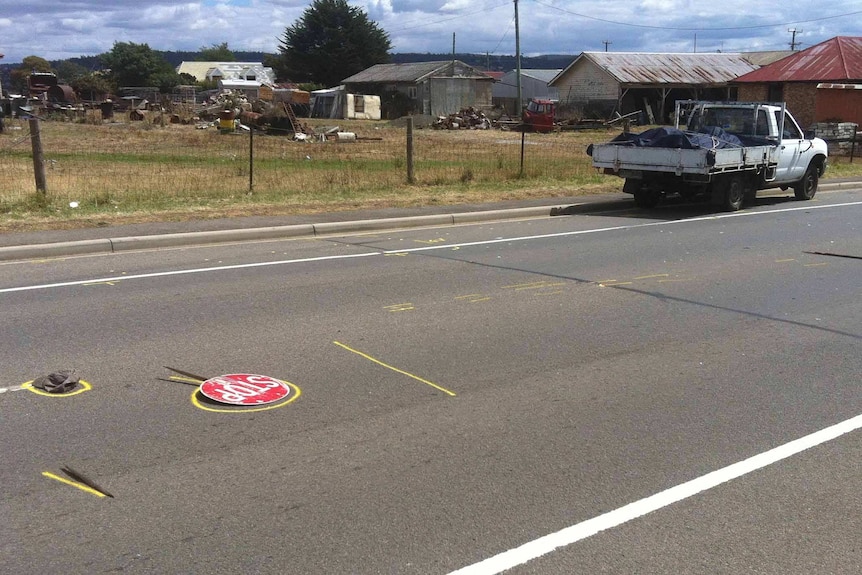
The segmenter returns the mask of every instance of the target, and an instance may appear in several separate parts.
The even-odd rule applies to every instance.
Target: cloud
[[[798,28],[797,39],[805,48],[839,34],[862,36],[862,8],[857,0],[834,0],[829,3],[798,3],[773,0],[724,0],[717,2],[674,0],[533,0],[519,2],[520,43],[524,55],[557,53],[576,55],[582,51],[603,50],[605,40],[612,51],[737,51],[788,49],[791,38],[788,28]],[[232,50],[275,52],[285,29],[294,23],[310,5],[310,0],[214,0],[174,2],[163,0],[77,0],[73,3],[42,0],[14,1],[0,0],[1,25],[0,52],[6,55],[3,63],[14,63],[31,54],[54,60],[106,52],[118,41],[145,43],[157,50],[193,50],[226,42]],[[512,55],[515,51],[513,0],[349,0],[351,5],[361,8],[390,36],[395,51],[450,53],[455,32],[457,52]]]

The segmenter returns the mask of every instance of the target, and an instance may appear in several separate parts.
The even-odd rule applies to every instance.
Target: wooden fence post
[[[45,194],[47,191],[45,166],[42,146],[39,120],[36,118],[31,118],[29,121],[30,135],[31,133],[32,153],[35,178],[35,183],[37,191]]]

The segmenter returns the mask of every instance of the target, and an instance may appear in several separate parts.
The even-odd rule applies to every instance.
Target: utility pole
[[[514,0],[515,26],[516,54],[516,87],[517,91],[516,106],[516,110],[520,120],[522,110],[521,72],[521,55],[520,44],[519,25],[518,4],[518,0]]]
[[[455,72],[454,68],[456,57],[456,36],[455,32],[453,32],[452,39],[452,54],[453,71],[452,73],[454,77]]]
[[[608,46],[613,43],[612,42],[607,40],[602,41],[602,42],[604,45],[604,51],[607,52],[608,52]]]
[[[518,0],[514,0],[515,18],[516,57],[516,67],[517,111],[519,123],[523,119],[522,104],[521,67],[521,56],[519,26],[518,5]],[[519,171],[519,177],[523,177],[524,171],[525,139],[525,130],[522,126],[521,133],[520,162]]]
[[[788,32],[792,33],[792,39],[790,45],[792,51],[796,51],[798,45],[802,45],[796,42],[796,34],[804,32],[802,30],[798,30],[795,28],[789,28]]]

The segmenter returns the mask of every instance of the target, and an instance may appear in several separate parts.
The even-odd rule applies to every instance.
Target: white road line
[[[0,289],[0,294],[75,286],[94,283],[116,282],[159,277],[273,266],[334,260],[350,259],[373,256],[401,254],[438,250],[449,250],[466,247],[537,240],[551,238],[573,236],[650,227],[676,225],[694,222],[741,217],[747,217],[786,212],[836,208],[862,205],[861,201],[837,204],[821,205],[807,205],[803,207],[785,208],[759,212],[737,212],[677,220],[665,221],[564,232],[506,238],[500,238],[455,244],[443,244],[430,246],[392,250],[377,251],[355,254],[348,254],[240,264],[120,276],[6,288]]]
[[[560,548],[588,538],[602,531],[610,529],[755,471],[856,430],[862,428],[862,414],[855,417],[754,456],[609,512],[542,537],[469,566],[453,571],[449,575],[494,575],[523,564]]]
[[[17,386],[16,386],[4,388],[0,387],[0,394],[7,392],[14,391],[22,390],[26,388],[25,387],[21,385]]]

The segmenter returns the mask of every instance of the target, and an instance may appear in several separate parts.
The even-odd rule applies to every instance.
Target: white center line
[[[653,222],[610,227],[507,238],[499,238],[454,244],[445,244],[404,249],[376,251],[354,254],[348,254],[229,265],[119,276],[5,288],[0,289],[0,294],[75,286],[96,283],[116,282],[150,278],[262,267],[325,261],[350,259],[373,256],[381,256],[440,250],[450,250],[465,247],[529,241],[541,239],[582,235],[650,227],[676,225],[687,223],[741,217],[750,217],[785,212],[808,210],[837,208],[862,205],[862,202],[847,202],[849,203],[822,205],[807,205],[803,207],[785,208],[759,212],[739,212],[697,217],[678,220]]]
[[[560,548],[588,538],[602,531],[610,529],[755,471],[856,430],[862,428],[862,414],[855,417],[702,476],[604,514],[534,540],[469,566],[453,571],[449,575],[494,575],[523,564]]]

